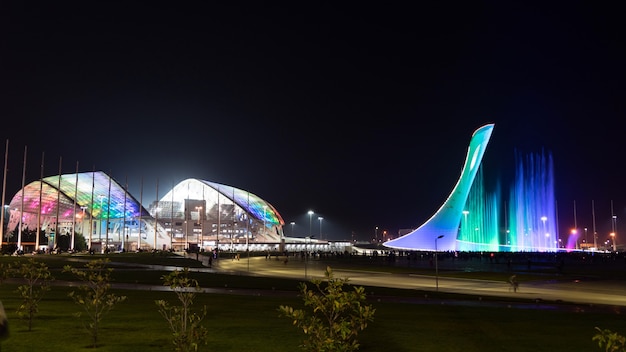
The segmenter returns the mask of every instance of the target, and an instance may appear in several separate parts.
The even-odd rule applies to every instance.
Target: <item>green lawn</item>
[[[504,351],[601,351],[591,339],[597,326],[626,334],[626,322],[621,311],[596,310],[589,307],[565,310],[541,310],[513,308],[517,303],[493,305],[475,298],[429,293],[432,304],[397,303],[384,295],[403,296],[424,295],[419,291],[376,288],[376,295],[383,298],[372,298],[371,303],[376,309],[375,319],[360,336],[361,351],[461,351],[465,352]],[[301,307],[302,303],[295,293],[298,281],[273,278],[260,278],[202,273],[195,274],[205,287],[210,282],[213,287],[244,287],[290,289],[294,291],[294,295],[276,296],[262,294],[252,295],[198,294],[194,307],[208,306],[208,316],[205,322],[210,338],[209,346],[202,346],[201,351],[297,351],[303,335],[288,319],[279,317],[277,309],[280,304]],[[20,303],[14,282],[5,282],[0,287],[0,295],[10,322],[10,336],[0,344],[1,351],[72,351],[91,350],[89,336],[82,326],[83,320],[72,315],[82,310],[67,295],[72,288],[54,286],[46,295],[40,305],[40,311],[33,324],[33,331],[28,333],[26,321],[20,320],[15,312]],[[155,300],[162,298],[178,305],[173,293],[160,291],[113,290],[117,294],[129,297],[103,318],[98,351],[173,351],[168,326],[156,309]],[[114,267],[115,281],[160,284],[160,277],[166,272],[153,272],[134,266]],[[110,256],[113,260],[149,264],[172,265],[176,263],[191,267],[198,262],[143,253],[137,255]],[[67,276],[59,271],[66,264],[84,266],[75,256],[37,256],[36,260],[45,260],[57,278]],[[469,305],[452,304],[451,298],[460,298],[478,303]],[[15,261],[16,257],[0,257],[0,264]],[[100,256],[88,257],[79,259],[92,259]]]

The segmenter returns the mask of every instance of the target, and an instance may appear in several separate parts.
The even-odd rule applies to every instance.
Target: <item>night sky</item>
[[[408,4],[353,2],[291,2],[279,5],[261,2],[127,1],[1,1],[0,6],[0,105],[2,141],[9,140],[6,203],[21,188],[24,152],[27,145],[26,184],[39,179],[43,157],[45,176],[68,173],[103,170],[128,187],[137,200],[142,186],[144,206],[155,200],[157,179],[161,195],[183,179],[197,178],[229,185],[255,193],[275,206],[286,222],[285,234],[292,235],[291,221],[295,221],[295,237],[319,232],[318,216],[322,216],[324,237],[349,239],[353,231],[360,240],[372,237],[376,227],[394,234],[400,229],[416,228],[440,207],[458,180],[472,132],[487,123],[496,124],[483,163],[507,184],[516,151],[532,153],[548,152],[553,156],[560,232],[574,226],[574,203],[578,228],[592,227],[592,200],[599,232],[605,237],[612,200],[619,229],[626,226],[626,192],[624,170],[626,155],[626,46],[623,13],[605,2],[435,2]],[[311,230],[307,210],[315,211]]]

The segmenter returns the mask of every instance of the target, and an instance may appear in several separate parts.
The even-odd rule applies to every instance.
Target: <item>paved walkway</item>
[[[564,302],[588,305],[604,305],[626,307],[626,282],[622,281],[599,280],[559,282],[548,280],[522,283],[517,293],[513,292],[507,282],[424,276],[375,271],[359,270],[347,270],[333,269],[335,276],[349,278],[351,284],[376,287],[384,287],[446,292],[475,295],[480,298],[484,296],[524,298],[536,302]],[[297,259],[291,260],[286,264],[279,260],[272,259],[266,260],[263,256],[238,260],[222,259],[213,262],[214,271],[244,275],[287,277],[301,279],[324,278],[325,263],[312,259],[306,263]]]

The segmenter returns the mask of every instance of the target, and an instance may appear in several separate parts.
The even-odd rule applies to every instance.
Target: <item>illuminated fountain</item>
[[[508,195],[509,203],[503,202],[498,186],[490,193],[485,186],[481,162],[495,125],[489,124],[481,127],[473,133],[460,177],[448,197],[435,214],[420,226],[407,234],[383,243],[385,247],[405,250],[466,251],[524,251],[545,252],[558,250],[558,237],[556,219],[556,205],[554,193],[554,177],[552,156],[543,152],[523,156],[517,152],[515,156],[515,178]]]
[[[552,156],[543,154],[530,154],[524,157],[516,155],[516,169],[515,180],[509,192],[509,202],[502,202],[501,196],[497,190],[488,194],[485,188],[482,170],[478,173],[468,197],[459,228],[457,249],[464,251],[555,251],[558,247],[558,237],[556,219],[556,203],[554,193],[554,178]]]

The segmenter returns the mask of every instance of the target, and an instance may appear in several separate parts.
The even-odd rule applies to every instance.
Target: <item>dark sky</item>
[[[618,218],[626,218],[625,158],[626,147],[625,28],[621,10],[604,2],[416,2],[412,4],[365,2],[291,2],[281,5],[262,2],[150,1],[0,1],[0,90],[1,138],[9,141],[7,201],[20,189],[25,145],[27,149],[26,182],[38,180],[43,153],[45,176],[58,174],[60,158],[64,174],[95,169],[109,172],[119,183],[128,178],[130,190],[137,199],[143,183],[144,205],[155,199],[157,178],[161,194],[185,178],[198,178],[231,185],[259,195],[276,207],[286,222],[296,221],[296,236],[309,233],[308,209],[315,210],[313,234],[320,230],[316,216],[323,216],[324,232],[336,238],[348,238],[353,230],[361,240],[372,236],[376,226],[391,232],[418,226],[440,207],[457,181],[473,131],[488,122],[496,125],[483,164],[506,174],[511,170],[515,150],[532,153],[544,150],[553,154],[560,228],[573,226],[573,206],[576,201],[578,227],[591,226],[591,204],[594,200],[599,224],[609,222],[612,199]]]

